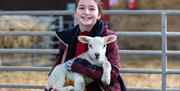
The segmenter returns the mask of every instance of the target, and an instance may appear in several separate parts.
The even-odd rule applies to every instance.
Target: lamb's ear
[[[78,36],[78,40],[83,43],[88,44],[89,42],[92,38],[93,37],[85,36]]]
[[[104,37],[103,37],[106,41],[107,45],[108,44],[115,41],[117,38],[117,36],[115,35],[109,35]]]

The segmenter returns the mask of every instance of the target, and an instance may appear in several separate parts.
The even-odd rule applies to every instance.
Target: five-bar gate
[[[127,54],[145,54],[149,55],[150,54],[157,55],[161,55],[161,60],[162,68],[160,69],[139,69],[121,68],[120,71],[122,73],[131,73],[150,74],[161,74],[162,76],[162,87],[160,88],[128,88],[128,91],[180,91],[180,88],[168,88],[166,87],[167,83],[167,74],[180,74],[180,70],[167,70],[167,55],[180,55],[180,50],[173,51],[169,50],[167,50],[167,37],[169,36],[178,37],[180,36],[180,32],[167,32],[167,15],[170,14],[179,14],[180,16],[180,10],[103,10],[104,14],[109,14],[107,15],[116,14],[157,14],[161,15],[161,32],[118,32],[118,35],[123,36],[161,36],[161,50],[119,50],[120,53]],[[71,15],[74,13],[71,11],[66,11],[60,10],[62,11],[0,11],[0,15]],[[58,53],[58,49],[0,49],[0,53],[47,53],[54,54]],[[55,36],[55,32],[50,31],[46,32],[32,31],[0,31],[0,36],[4,36],[9,35],[9,36],[18,35],[29,35],[42,36],[46,35],[51,36]],[[0,70],[3,71],[49,71],[51,67],[27,67],[9,66],[0,66]],[[17,88],[42,89],[45,87],[42,85],[28,85],[24,84],[20,85],[5,84],[0,84],[0,88]]]

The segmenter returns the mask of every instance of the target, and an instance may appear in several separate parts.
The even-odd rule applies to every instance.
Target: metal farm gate
[[[161,74],[162,76],[162,84],[161,88],[128,88],[128,91],[180,91],[180,88],[168,88],[166,87],[167,83],[167,74],[176,74],[180,75],[180,70],[167,70],[167,56],[170,55],[180,55],[180,50],[174,50],[176,51],[168,50],[167,49],[167,37],[178,37],[180,36],[180,32],[167,32],[167,15],[170,14],[180,14],[180,10],[103,10],[104,14],[110,15],[127,14],[154,14],[161,15],[161,32],[118,32],[118,35],[123,36],[160,36],[161,38],[161,50],[120,50],[118,51],[122,54],[131,54],[150,55],[161,55],[161,62],[162,68],[160,69],[137,69],[125,68],[121,68],[120,71],[122,73],[126,73],[153,74]],[[0,11],[0,15],[71,15],[74,13],[71,11],[66,11],[61,10],[59,11]],[[6,35],[10,36],[17,35],[24,35],[43,36],[55,36],[55,32],[51,31],[47,31],[43,32],[36,31],[30,32],[32,31],[0,31],[0,36],[4,36]],[[58,53],[58,49],[0,49],[0,53],[45,53],[54,54]],[[0,66],[0,71],[48,71],[52,68],[48,67],[29,67],[7,66]],[[24,84],[20,85],[4,84],[0,84],[0,88],[17,88],[36,89],[42,89],[45,87],[42,85],[28,85]]]

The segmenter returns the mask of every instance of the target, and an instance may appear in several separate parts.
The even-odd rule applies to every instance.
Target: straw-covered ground
[[[0,16],[0,19],[2,19],[0,22],[0,31],[47,31],[48,29],[48,25],[41,23],[36,22],[33,20],[32,20],[30,16],[19,16],[15,15],[11,16],[3,15],[5,16]],[[37,36],[0,36],[0,45],[1,43],[0,48],[17,48],[24,47],[28,48],[34,46],[32,45],[36,43],[41,39]]]
[[[47,81],[47,78],[48,72],[35,72],[11,71],[1,71],[0,74],[0,84],[28,84],[41,85],[45,85]],[[141,87],[156,88],[160,88],[161,86],[161,75],[159,74],[137,74],[121,73],[122,76],[128,88],[129,87]],[[154,69],[161,68],[161,61],[159,60],[147,60],[149,59],[138,61],[135,57],[133,61],[133,59],[125,60],[122,59],[121,62],[121,68],[135,68],[150,69]],[[179,85],[180,79],[180,75],[167,75],[167,87],[170,88],[180,88],[180,83]],[[179,67],[180,62],[179,60],[177,61],[168,60],[168,69],[180,69],[180,65]],[[41,89],[15,89],[1,88],[1,91],[44,91]],[[147,62],[144,62],[145,61]]]

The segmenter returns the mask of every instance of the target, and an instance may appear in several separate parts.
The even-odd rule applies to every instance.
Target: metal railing
[[[127,54],[137,54],[142,55],[146,54],[151,55],[161,55],[161,60],[162,68],[160,69],[138,69],[122,68],[121,67],[120,72],[125,73],[130,73],[149,74],[162,74],[162,87],[160,88],[128,88],[128,91],[180,91],[180,88],[168,88],[166,87],[167,83],[167,74],[180,74],[180,70],[167,70],[167,55],[180,55],[180,51],[178,49],[177,51],[167,50],[167,37],[176,37],[180,36],[180,32],[167,32],[167,15],[170,14],[180,14],[180,10],[104,10],[103,13],[108,15],[121,14],[156,14],[161,15],[161,32],[118,32],[118,35],[125,36],[160,36],[162,40],[161,45],[161,50],[119,50],[120,53]],[[0,11],[0,15],[71,15],[74,13],[71,11],[67,11],[63,10],[65,11]],[[56,49],[0,49],[0,53],[46,53],[55,54],[59,51]],[[51,31],[45,32],[41,32],[35,31],[29,32],[31,31],[0,31],[0,36],[4,36],[7,35],[11,36],[16,35],[24,35],[49,36],[54,36],[56,32],[49,32]],[[48,71],[51,69],[48,67],[27,67],[7,66],[0,66],[0,70],[3,71]],[[39,89],[43,89],[44,87],[45,86],[37,85],[19,85],[5,84],[7,85],[0,84],[0,88],[24,88]]]

